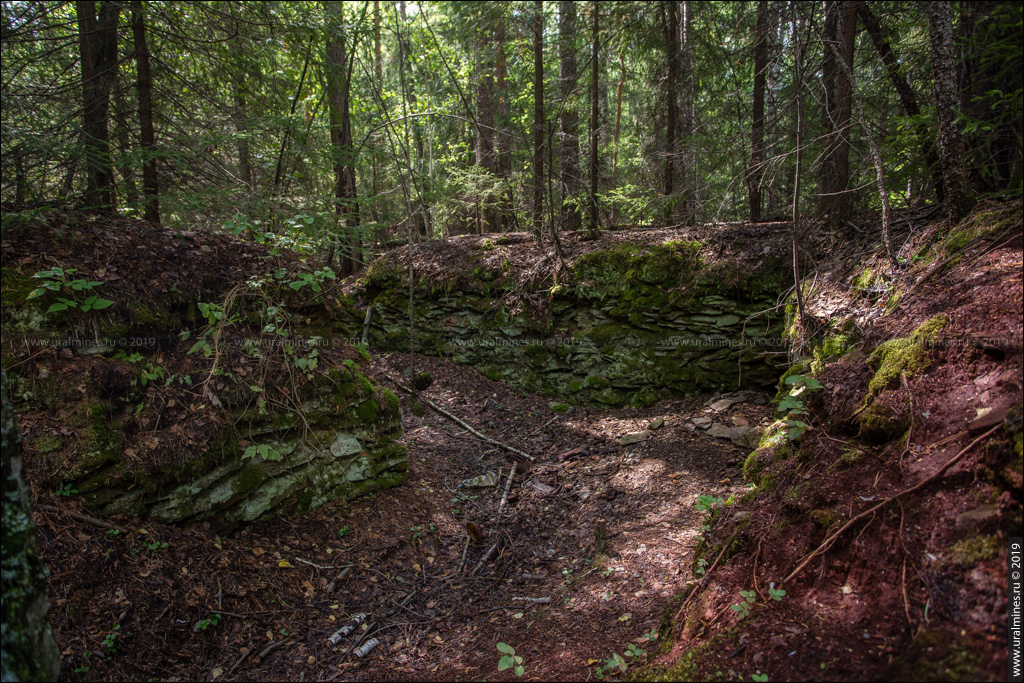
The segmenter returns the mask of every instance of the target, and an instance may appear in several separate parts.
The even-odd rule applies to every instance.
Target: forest
[[[1024,6],[994,1],[346,1],[0,0],[3,439],[3,680],[964,680],[1020,680],[1024,295]]]

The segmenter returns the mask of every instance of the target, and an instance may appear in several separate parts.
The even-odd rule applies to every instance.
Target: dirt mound
[[[1007,537],[1021,535],[1022,278],[1020,201],[986,204],[954,231],[931,225],[914,236],[912,250],[922,265],[903,273],[880,275],[880,260],[863,264],[844,280],[819,282],[808,307],[835,325],[782,386],[780,406],[791,422],[771,430],[746,464],[758,485],[736,505],[721,510],[696,561],[717,565],[687,598],[675,618],[678,638],[673,654],[662,661],[667,677],[707,678],[719,672],[732,679],[765,673],[773,679],[1001,679],[1006,676]],[[796,427],[794,443],[784,433]],[[846,323],[846,339],[835,329]]]

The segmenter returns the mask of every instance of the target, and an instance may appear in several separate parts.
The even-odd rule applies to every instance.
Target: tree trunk
[[[143,155],[143,193],[146,199],[144,215],[145,220],[160,223],[159,200],[159,191],[152,98],[152,80],[150,66],[150,56],[147,41],[144,12],[141,0],[132,0],[132,22],[137,74],[137,88],[139,105],[140,143]],[[245,158],[246,167],[249,161]]]
[[[620,69],[620,75],[617,88],[616,103],[616,115],[613,144],[612,175],[611,188],[613,192],[617,189],[618,177],[618,158],[622,109],[622,94],[626,73],[624,60],[620,51],[619,59]],[[613,201],[611,209],[611,223],[614,227],[618,225],[618,207],[617,202]]]
[[[109,211],[114,209],[113,176],[108,131],[110,89],[116,74],[117,56],[117,30],[121,3],[107,0],[100,5],[98,18],[95,1],[89,0],[77,0],[76,9],[78,20],[83,101],[83,127],[87,173],[86,201],[91,208]]]
[[[803,96],[803,48],[801,42],[796,3],[791,3],[792,29],[792,42],[794,53],[795,76],[796,120],[796,160],[794,176],[792,210],[792,266],[801,332],[800,353],[802,351],[806,327],[799,258],[800,195],[802,170],[804,113]]]
[[[944,184],[933,135],[924,122],[920,120],[920,108],[915,95],[905,74],[901,69],[890,43],[885,39],[883,29],[879,21],[870,8],[867,2],[861,1],[857,3],[858,14],[885,68],[887,74],[896,91],[908,117],[915,119],[915,133],[921,141],[921,154],[931,172],[936,196],[939,201],[944,201]]]
[[[496,19],[494,39],[495,45],[495,126],[498,130],[495,138],[497,174],[503,184],[494,222],[495,230],[503,233],[513,214],[512,189],[509,183],[511,175],[511,138],[509,130],[509,106],[506,82],[507,74],[507,63],[505,49],[506,32],[504,12],[498,12]]]
[[[590,178],[588,236],[592,239],[597,237],[599,226],[598,203],[597,198],[599,182],[599,168],[598,151],[600,122],[599,121],[599,7],[598,0],[594,0],[592,4],[592,46],[591,65],[592,69],[591,88],[591,123]]]
[[[495,171],[494,128],[495,119],[494,98],[493,58],[490,48],[492,41],[490,22],[486,15],[489,8],[483,5],[481,12],[478,16],[476,47],[477,94],[476,157],[476,164],[490,176]],[[489,197],[486,202],[486,209],[482,204],[484,198],[477,196],[477,221],[479,233],[491,232],[497,227],[491,224],[494,219],[494,212],[490,209],[491,203]]]
[[[542,236],[543,206],[544,124],[544,85],[543,62],[543,0],[535,0],[534,5],[533,28],[534,38],[533,42],[534,70],[534,121],[533,125],[534,141],[533,196],[533,230],[537,240],[541,242]]]
[[[357,233],[359,226],[359,211],[357,201],[356,179],[353,163],[355,154],[352,140],[349,99],[349,92],[351,81],[351,67],[350,56],[346,51],[345,36],[341,34],[344,23],[342,3],[334,0],[324,3],[328,21],[327,60],[327,76],[330,128],[335,184],[336,212],[342,219],[344,236],[340,255],[341,275],[354,273],[356,260],[361,260],[360,240]]]
[[[674,0],[664,0],[661,5],[661,10],[667,59],[666,98],[666,127],[665,160],[663,191],[666,198],[670,198],[675,190],[677,133],[679,77],[679,43],[677,4]]]
[[[692,33],[692,11],[693,3],[688,0],[684,0],[679,3],[680,9],[679,29],[681,94],[681,112],[678,146],[680,151],[679,160],[680,189],[683,194],[680,210],[683,221],[688,224],[695,222],[695,211],[697,204],[697,188],[692,140],[694,129],[694,105]]]
[[[966,216],[974,204],[974,197],[968,182],[961,133],[957,119],[959,111],[959,100],[957,96],[951,1],[931,1],[929,8],[929,28],[934,88],[938,122],[937,144],[941,163],[946,195],[946,201],[950,222],[956,223]]]
[[[578,126],[578,114],[571,97],[577,78],[577,68],[575,52],[576,42],[576,10],[574,0],[560,0],[559,9],[560,92],[562,111],[560,119],[561,132],[560,143],[562,197],[561,222],[563,230],[575,231],[580,229],[581,221],[581,213],[579,200],[580,184],[580,172]]]
[[[765,96],[767,62],[768,0],[758,0],[754,53],[754,70],[752,114],[751,159],[748,175],[748,196],[751,221],[759,221],[761,217],[762,200],[761,191],[764,158]]]
[[[850,128],[852,108],[851,89],[852,85],[847,75],[852,72],[852,68],[856,31],[856,3],[846,0],[840,2],[829,0],[826,4],[826,20],[823,40],[826,44],[823,62],[823,130],[826,131],[819,178],[819,213],[828,216],[833,225],[841,225],[849,220],[852,210],[852,195],[848,192],[849,176]],[[843,62],[848,68],[840,68],[836,55],[829,45],[837,45]]]

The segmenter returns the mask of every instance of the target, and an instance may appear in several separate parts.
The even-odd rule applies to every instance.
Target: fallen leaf
[[[292,567],[292,565],[286,560],[280,560],[278,564],[279,567],[284,568]]]

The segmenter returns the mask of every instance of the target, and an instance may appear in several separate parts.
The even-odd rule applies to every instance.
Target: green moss
[[[411,412],[418,417],[422,417],[426,411],[424,407],[416,398],[411,398]]]
[[[569,384],[569,392],[576,393],[582,390],[583,386],[583,383],[577,380],[572,380]]]
[[[550,406],[551,411],[556,414],[567,413],[571,408],[570,404],[562,403],[555,403]]]
[[[983,535],[963,539],[954,544],[949,551],[949,560],[963,566],[971,566],[980,561],[994,558],[998,556],[1004,544],[997,536]]]
[[[382,392],[385,408],[385,414],[389,416],[396,416],[400,414],[400,404],[398,396],[394,392],[387,388],[383,388]]]
[[[859,437],[873,443],[884,443],[892,440],[907,432],[910,426],[909,416],[902,412],[896,412],[890,407],[875,401],[859,413],[857,419],[860,425]]]
[[[361,423],[371,423],[375,422],[380,412],[379,406],[375,400],[371,398],[359,404],[356,409],[356,415]]]
[[[947,315],[938,315],[923,323],[909,337],[891,339],[878,346],[868,358],[868,365],[876,372],[869,384],[869,394],[876,395],[886,388],[897,384],[904,373],[909,377],[915,376],[927,369],[930,364],[930,348],[938,334],[950,320]]]
[[[493,381],[499,381],[503,378],[503,373],[497,368],[493,366],[485,366],[479,370],[482,375]]]
[[[819,527],[826,530],[835,525],[841,518],[841,514],[834,509],[827,508],[814,510],[808,513],[808,517]]]

